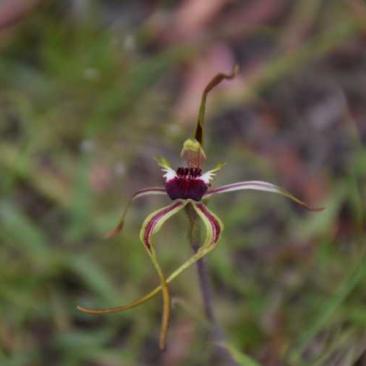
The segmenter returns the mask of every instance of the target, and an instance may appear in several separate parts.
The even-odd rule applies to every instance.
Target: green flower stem
[[[238,366],[226,348],[221,345],[226,343],[224,333],[217,321],[214,310],[211,283],[208,270],[206,263],[205,258],[201,258],[196,263],[199,283],[204,309],[205,315],[210,327],[210,335],[213,345],[213,360],[219,361],[218,365],[229,366]],[[201,242],[201,232],[197,213],[195,211],[191,205],[187,205],[185,208],[189,221],[189,229],[188,236],[190,244],[195,254],[199,250]]]

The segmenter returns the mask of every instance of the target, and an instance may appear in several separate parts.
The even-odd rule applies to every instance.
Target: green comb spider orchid
[[[181,155],[185,165],[174,170],[164,158],[159,158],[158,163],[163,170],[164,186],[144,188],[134,193],[127,204],[118,225],[105,236],[111,238],[121,232],[127,212],[133,201],[142,197],[150,195],[166,195],[172,200],[170,204],[152,213],[145,219],[140,232],[140,239],[146,250],[159,277],[160,285],[144,296],[127,305],[101,309],[91,309],[78,306],[79,311],[94,315],[121,312],[135,307],[144,303],[161,292],[163,300],[163,307],[160,340],[160,348],[164,350],[165,346],[170,316],[171,301],[168,284],[185,270],[213,250],[218,244],[223,228],[222,221],[205,205],[208,199],[220,194],[242,190],[255,190],[276,193],[288,198],[307,209],[313,210],[302,201],[283,189],[271,183],[260,181],[243,181],[212,188],[212,182],[215,175],[222,167],[222,163],[210,170],[203,172],[202,167],[206,157],[203,147],[204,118],[207,95],[213,88],[224,80],[234,78],[237,72],[236,66],[231,74],[217,74],[208,84],[203,91],[194,138],[189,138],[184,142]],[[152,238],[161,228],[166,221],[184,208],[190,207],[201,220],[205,229],[205,238],[200,248],[191,257],[172,273],[168,277],[164,274],[158,261]]]

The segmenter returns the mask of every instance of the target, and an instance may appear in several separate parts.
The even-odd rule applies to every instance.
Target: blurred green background
[[[162,154],[178,166],[181,143],[192,134],[202,89],[216,72],[229,72],[234,62],[241,66],[238,78],[219,87],[209,98],[207,120],[207,142],[208,168],[220,161],[228,162],[217,178],[216,185],[242,180],[261,179],[279,184],[314,206],[327,207],[322,213],[310,213],[273,194],[254,192],[232,193],[218,197],[209,204],[226,225],[220,245],[208,258],[217,315],[227,337],[227,344],[240,366],[331,366],[366,365],[366,266],[365,262],[366,106],[366,3],[362,0],[275,0],[151,1],[95,0],[43,1],[1,0],[0,11],[0,366],[44,365],[141,366],[216,365],[209,361],[211,347],[203,314],[195,269],[191,268],[172,284],[174,307],[167,352],[161,353],[158,348],[161,302],[159,298],[126,313],[94,318],[76,311],[76,305],[98,307],[113,306],[129,302],[154,287],[159,282],[137,235],[145,215],[169,202],[163,198],[141,199],[130,212],[123,234],[114,240],[102,240],[102,234],[114,226],[128,197],[135,189],[162,184],[161,173],[153,158]],[[164,271],[171,271],[191,254],[186,238],[187,221],[182,214],[166,225],[156,242]]]

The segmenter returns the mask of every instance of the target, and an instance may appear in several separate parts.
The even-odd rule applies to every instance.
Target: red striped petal
[[[242,182],[238,182],[217,187],[209,190],[202,198],[208,198],[214,195],[224,193],[241,190],[254,190],[270,192],[276,193],[288,198],[300,205],[312,211],[320,211],[324,208],[313,208],[308,205],[304,202],[285,190],[271,183],[262,181],[244,181]]]
[[[214,243],[217,243],[221,235],[223,229],[223,225],[219,218],[211,211],[209,210],[205,204],[201,202],[198,202],[193,204],[193,205],[196,210],[198,214],[204,222],[209,232],[207,236],[210,237],[210,241]],[[205,243],[204,245],[211,244],[209,243]]]
[[[152,243],[152,236],[159,231],[162,225],[171,217],[178,212],[185,206],[187,202],[181,200],[177,200],[171,204],[156,211],[149,215],[145,220],[142,226],[140,233],[140,238],[143,243],[148,250],[150,250]]]

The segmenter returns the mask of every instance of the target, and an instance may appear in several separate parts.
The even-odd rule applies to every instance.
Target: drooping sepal
[[[145,220],[140,231],[140,239],[143,243],[147,250],[151,251],[150,250],[152,246],[152,239],[153,235],[157,233],[161,228],[164,223],[171,217],[181,210],[185,206],[187,202],[180,200],[176,200],[171,204],[155,211],[148,216]]]
[[[204,225],[206,234],[204,242],[201,247],[205,247],[215,245],[219,241],[221,234],[223,230],[223,224],[221,220],[211,211],[208,208],[204,203],[200,202],[192,202],[192,204],[199,217],[200,217]]]
[[[161,286],[162,295],[163,303],[163,309],[162,314],[160,335],[159,342],[159,346],[161,350],[164,350],[166,346],[166,342],[170,320],[171,308],[171,299],[169,287],[167,281],[159,263],[156,254],[155,249],[151,246],[149,251],[148,249],[148,253],[157,272],[160,280]]]
[[[203,221],[206,232],[206,236],[204,242],[197,252],[193,255],[167,277],[165,282],[168,284],[203,257],[216,247],[223,229],[223,225],[220,219],[201,203],[196,203],[189,201],[193,206],[199,216]],[[112,313],[122,312],[139,306],[153,298],[164,288],[161,284],[143,296],[125,305],[118,306],[114,307],[95,309],[80,306],[76,307],[81,311],[88,314],[93,315],[111,314]]]
[[[153,235],[158,232],[166,221],[181,210],[185,206],[187,202],[182,200],[177,200],[171,204],[150,214],[145,220],[140,231],[140,238],[146,249],[159,276],[161,286],[163,301],[163,309],[159,344],[161,349],[164,349],[166,344],[166,339],[169,325],[171,304],[169,287],[167,281],[159,264],[154,247],[153,248],[152,239]]]
[[[112,238],[119,234],[122,230],[124,225],[125,218],[130,207],[134,200],[149,195],[165,195],[166,191],[164,187],[148,187],[143,189],[142,189],[135,192],[130,198],[127,203],[117,224],[111,231],[107,232],[104,236],[106,238]]]

